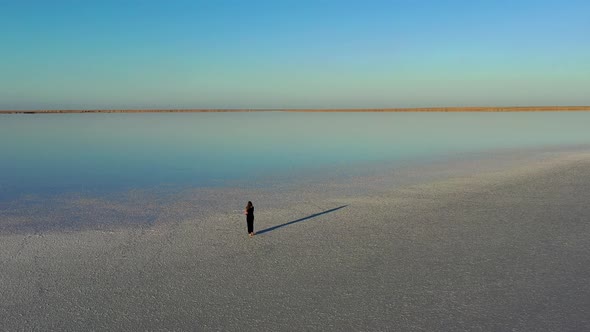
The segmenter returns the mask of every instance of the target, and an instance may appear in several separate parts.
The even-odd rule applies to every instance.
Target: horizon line
[[[202,108],[188,109],[184,108],[174,109],[89,109],[46,109],[24,110],[0,110],[0,114],[53,114],[76,113],[194,113],[217,112],[515,112],[538,111],[590,111],[590,106],[467,106],[463,107],[455,106],[449,107],[417,107],[413,108],[409,107],[401,108]]]

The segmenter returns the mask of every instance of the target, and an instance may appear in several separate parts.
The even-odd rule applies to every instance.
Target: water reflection
[[[202,186],[223,185],[226,181],[245,180],[266,174],[288,174],[298,170],[340,164],[353,165],[358,162],[407,160],[459,152],[503,148],[535,147],[555,145],[590,144],[590,134],[586,127],[590,121],[590,113],[582,112],[506,113],[302,113],[253,112],[249,113],[109,114],[13,115],[0,115],[0,200],[24,193],[58,193],[64,191],[116,190],[121,188],[172,185]]]

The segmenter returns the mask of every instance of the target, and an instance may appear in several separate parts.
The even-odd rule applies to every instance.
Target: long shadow
[[[349,205],[344,205],[338,207],[321,212],[307,216],[307,217],[302,218],[288,222],[278,225],[267,228],[256,232],[256,235],[258,235],[266,233],[277,229],[283,227],[296,223],[310,219],[325,214],[341,209],[348,206]]]

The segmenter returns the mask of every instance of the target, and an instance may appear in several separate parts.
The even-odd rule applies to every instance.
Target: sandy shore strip
[[[0,321],[4,330],[220,330],[232,331],[299,330],[462,330],[579,331],[590,329],[590,152],[578,151],[545,158],[533,158],[488,169],[475,160],[468,162],[473,172],[443,171],[416,169],[413,176],[427,180],[410,182],[392,180],[393,173],[316,184],[306,183],[288,189],[217,189],[206,193],[188,191],[173,201],[155,202],[160,198],[138,193],[133,202],[153,202],[148,206],[109,203],[81,198],[76,201],[77,217],[92,219],[133,216],[142,219],[157,210],[157,217],[149,223],[132,223],[124,227],[53,231],[44,231],[34,227],[29,232],[0,234]],[[252,197],[256,208],[255,229],[261,233],[250,240],[246,234],[244,216],[233,210],[243,207],[246,197]],[[26,221],[40,211],[30,210],[20,216],[4,214],[2,223]]]
[[[590,106],[584,106],[487,106],[455,107],[438,107],[390,108],[358,108],[336,109],[65,109],[59,110],[55,109],[43,110],[0,110],[0,114],[47,114],[82,113],[199,113],[222,112],[262,112],[266,111],[281,112],[518,112],[561,111],[590,111]]]

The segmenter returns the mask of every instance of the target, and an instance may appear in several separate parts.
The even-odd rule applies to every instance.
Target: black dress
[[[253,233],[254,212],[254,207],[250,207],[252,208],[247,209],[247,214],[246,219],[247,217],[247,223],[248,233]]]

